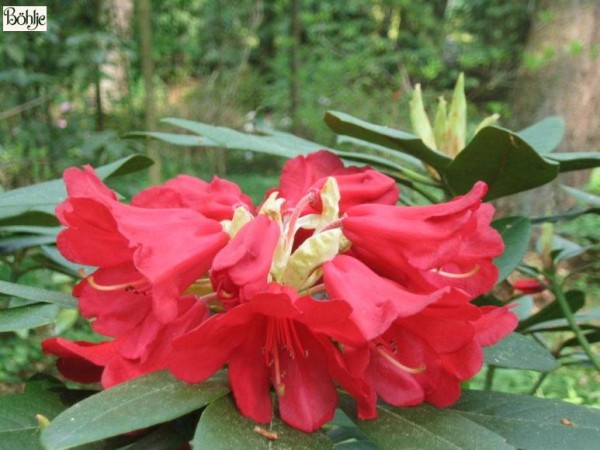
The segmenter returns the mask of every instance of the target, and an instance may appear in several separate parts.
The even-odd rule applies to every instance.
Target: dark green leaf
[[[354,421],[350,419],[346,413],[341,409],[337,408],[333,419],[324,426],[327,431],[328,438],[332,440],[336,449],[353,450],[377,450],[378,448],[358,427]]]
[[[51,303],[64,307],[77,307],[77,302],[71,295],[55,291],[51,291],[39,288],[1,281],[0,282],[0,293],[38,302]]]
[[[49,419],[53,418],[66,408],[61,399],[59,393],[56,389],[62,386],[58,381],[42,376],[38,376],[27,383],[23,394],[6,395],[0,397],[0,450],[36,450],[42,448],[39,439],[39,428],[36,415],[40,414]]]
[[[333,443],[321,432],[316,432],[309,434],[299,431],[284,424],[277,418],[273,418],[270,424],[261,425],[241,415],[230,396],[226,396],[210,404],[202,414],[192,444],[193,448],[217,450],[244,449],[333,449]],[[257,425],[268,431],[277,433],[277,440],[270,440],[253,430]]]
[[[126,138],[131,138],[146,137],[156,139],[163,142],[174,145],[191,147],[200,145],[207,146],[215,145],[215,143],[206,138],[199,137],[199,136],[170,133],[158,132],[132,132],[122,136]]]
[[[176,379],[166,372],[157,372],[125,383],[101,392],[82,401],[60,414],[42,434],[42,443],[48,450],[68,448],[151,426],[177,418],[202,407],[225,395],[229,392],[226,381],[219,376],[200,384],[189,384]]]
[[[600,207],[600,196],[596,195],[577,189],[567,186],[561,186],[565,191],[577,199],[582,201],[587,204],[596,207]]]
[[[180,419],[163,424],[151,431],[133,444],[119,450],[178,450],[183,448],[192,439],[198,419],[198,414],[192,413]]]
[[[24,329],[34,328],[51,323],[59,311],[58,305],[43,304],[34,304],[4,309],[0,310],[0,332],[16,331]]]
[[[572,331],[566,319],[561,318],[559,319],[549,320],[541,322],[529,327],[526,331],[528,332],[545,331]],[[600,321],[600,307],[595,307],[585,311],[574,315],[574,319],[579,325],[581,329],[592,329],[595,327],[588,323],[595,321]],[[574,301],[570,303],[572,311],[575,311],[583,306],[580,302]],[[557,315],[563,315],[560,310]],[[569,300],[570,296],[566,298]]]
[[[54,210],[57,204],[66,198],[66,192],[63,181],[59,179],[16,189],[0,194],[0,225],[38,225],[57,226],[58,222],[54,215]],[[104,179],[141,170],[152,164],[150,159],[142,155],[134,155],[95,169],[99,176]]]
[[[518,266],[526,252],[528,247],[531,234],[531,223],[527,218],[521,217],[507,217],[495,221],[491,224],[500,234],[505,245],[505,249],[502,255],[494,260],[494,264],[498,267],[499,271],[498,283],[503,280]]]
[[[553,153],[546,155],[546,159],[560,163],[560,172],[564,172],[589,169],[600,167],[600,152],[566,152],[562,153]]]
[[[459,412],[462,416],[483,426],[506,438],[509,444],[521,449],[530,450],[566,449],[573,450],[588,450],[596,447],[600,439],[600,410],[575,405],[561,401],[487,391],[466,391],[462,396],[458,403],[452,406],[452,410]]]
[[[40,236],[19,236],[4,238],[0,238],[0,255],[10,254],[19,250],[41,245],[54,243],[56,239],[56,236],[42,235]]]
[[[548,154],[558,147],[564,136],[565,124],[564,120],[558,116],[551,116],[540,121],[517,133],[525,141],[536,151],[540,154]]]
[[[388,449],[393,450],[407,448],[419,448],[431,450],[438,449],[442,450],[453,449],[512,449],[502,437],[453,411],[448,409],[440,409],[424,404],[417,407],[399,408],[379,403],[377,407],[378,418],[374,420],[358,421],[356,423],[363,433],[369,437],[380,449]],[[356,417],[354,402],[344,395],[340,405],[349,417]]]
[[[484,348],[485,362],[490,365],[507,368],[533,370],[545,372],[549,372],[556,369],[559,365],[550,352],[532,339],[517,333],[512,333],[495,345],[490,347]]]
[[[439,171],[445,168],[452,161],[449,157],[435,150],[428,148],[418,137],[411,134],[390,128],[369,123],[345,113],[333,111],[328,111],[325,116],[325,121],[329,128],[338,134],[352,137],[406,153],[430,165]]]
[[[368,149],[375,150],[372,153],[386,158],[404,165],[409,165],[412,167],[417,167],[422,168],[423,166],[420,160],[407,154],[392,150],[388,148],[369,142],[349,136],[338,135],[336,141],[339,144],[351,144],[355,146],[363,147]]]
[[[445,170],[445,178],[450,187],[455,194],[464,194],[470,190],[476,181],[484,181],[490,186],[485,200],[490,200],[531,189],[552,181],[558,174],[558,164],[545,160],[521,138],[517,135],[507,130],[496,127],[485,127],[479,131],[467,146],[458,154],[454,160]]]
[[[520,322],[518,329],[520,331],[527,330],[534,325],[541,324],[556,319],[562,319],[564,315],[560,306],[557,301],[553,301],[542,309],[532,316]],[[565,293],[566,299],[572,312],[575,312],[582,308],[585,303],[585,294],[581,291],[573,290]]]
[[[259,135],[244,133],[225,127],[218,127],[198,122],[183,119],[169,118],[165,118],[163,122],[180,127],[198,134],[208,140],[202,141],[201,145],[215,147],[220,147],[228,149],[248,150],[287,158],[291,158],[327,147],[298,137],[293,135],[273,130],[265,130],[266,135]]]
[[[524,295],[518,298],[510,305],[517,305],[511,309],[513,312],[519,316],[519,320],[524,320],[530,317],[535,307],[534,301],[532,296],[528,295]],[[503,306],[501,304],[497,306]]]
[[[589,247],[584,247],[576,243],[558,235],[554,235],[552,238],[552,259],[557,263],[580,255],[588,251]],[[544,244],[540,238],[537,243],[536,248],[539,252],[543,251],[542,247]]]
[[[595,327],[597,328],[588,331],[584,333],[586,338],[589,343],[593,343],[600,342],[600,327]],[[561,347],[569,347],[578,346],[581,344],[577,338],[571,338],[561,344]]]

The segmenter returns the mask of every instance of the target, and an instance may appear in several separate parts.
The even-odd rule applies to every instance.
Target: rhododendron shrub
[[[354,398],[360,419],[375,419],[378,398],[394,406],[411,406],[426,402],[442,408],[453,404],[460,396],[462,382],[474,376],[483,366],[483,347],[495,344],[517,327],[517,316],[504,306],[476,306],[471,300],[492,288],[499,274],[492,261],[503,252],[502,238],[490,225],[494,207],[482,202],[488,186],[478,181],[467,194],[444,203],[420,207],[397,206],[399,191],[394,180],[370,167],[346,167],[333,153],[321,151],[291,159],[284,167],[278,187],[269,190],[256,208],[234,183],[215,178],[211,183],[182,175],[162,185],[144,190],[126,205],[100,181],[91,168],[66,170],[64,178],[69,197],[57,207],[57,215],[65,229],[58,235],[58,250],[71,262],[94,267],[73,290],[82,314],[92,321],[92,328],[107,340],[99,343],[72,342],[58,337],[45,341],[44,351],[58,356],[58,367],[64,376],[80,382],[100,381],[105,388],[166,368],[176,377],[190,383],[202,383],[225,367],[237,408],[245,416],[263,424],[272,420],[274,400],[280,417],[286,423],[307,433],[320,428],[334,416],[341,389]]]

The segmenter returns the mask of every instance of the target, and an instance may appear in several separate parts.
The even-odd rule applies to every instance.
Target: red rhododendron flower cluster
[[[477,374],[483,363],[482,347],[494,344],[515,328],[518,318],[505,307],[476,307],[470,300],[494,286],[498,275],[492,260],[503,252],[501,237],[490,225],[494,208],[482,202],[487,186],[478,182],[468,194],[443,204],[418,207],[397,206],[399,191],[393,179],[369,168],[347,167],[332,153],[322,151],[290,160],[284,167],[279,187],[268,192],[262,204],[256,208],[235,184],[216,178],[210,184],[186,175],[141,192],[126,205],[100,181],[91,168],[66,170],[64,177],[69,196],[56,210],[64,229],[58,237],[58,248],[68,260],[95,268],[73,289],[83,315],[92,321],[93,330],[109,339],[100,343],[72,342],[58,337],[44,342],[45,351],[59,356],[58,369],[67,377],[83,382],[100,381],[105,388],[153,371],[167,369],[186,382],[202,382],[226,366],[235,401],[241,413],[259,422],[268,422],[272,416],[271,389],[275,391],[281,420],[305,432],[314,431],[333,417],[340,387],[356,399],[360,418],[375,418],[377,398],[400,407],[428,402],[441,408],[458,400],[461,382]]]

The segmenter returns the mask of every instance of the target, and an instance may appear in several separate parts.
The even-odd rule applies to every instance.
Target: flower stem
[[[487,373],[486,371],[484,390],[486,391],[490,391],[492,390],[493,380],[496,368],[495,366],[488,366]]]
[[[531,389],[528,394],[531,395],[535,395],[538,390],[549,374],[548,372],[545,372],[541,374],[540,375]]]
[[[546,276],[551,283],[552,289],[567,321],[577,340],[588,357],[593,366],[600,372],[600,363],[585,335],[577,323],[566,297],[558,280],[553,274],[547,274]]]

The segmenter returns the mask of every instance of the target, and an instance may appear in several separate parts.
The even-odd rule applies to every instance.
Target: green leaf
[[[548,320],[536,324],[527,328],[526,332],[549,331],[572,331],[567,320],[563,318]],[[574,319],[582,329],[592,329],[595,327],[589,323],[595,321],[600,321],[600,307],[595,307],[574,315]],[[572,311],[575,311],[583,306],[582,297],[575,303],[573,296],[567,293],[567,299],[570,303]],[[559,310],[557,315],[562,315],[561,309]],[[580,292],[578,291],[568,291],[571,292]],[[554,305],[555,303],[550,304]]]
[[[560,163],[560,173],[564,172],[589,169],[600,167],[600,152],[566,152],[562,153],[553,153],[546,155],[546,159]]]
[[[589,205],[600,208],[600,196],[596,195],[577,189],[567,186],[562,185],[562,189],[577,199]]]
[[[333,442],[326,437],[323,433],[318,431],[310,434],[304,433],[282,423],[278,418],[274,417],[270,423],[259,425],[255,422],[241,415],[230,396],[225,396],[211,403],[203,413],[198,424],[192,444],[193,449],[207,449],[216,450],[243,449],[247,448],[254,449],[333,449]],[[277,440],[270,440],[253,430],[257,425],[266,430],[277,433]]]
[[[521,321],[517,329],[519,331],[529,330],[532,326],[557,319],[563,319],[564,315],[562,310],[557,301],[553,301],[535,314],[525,320]],[[583,307],[585,303],[585,296],[584,292],[576,290],[572,290],[565,293],[566,299],[573,313],[577,311]]]
[[[58,222],[54,215],[55,206],[66,198],[66,191],[62,180],[58,179],[12,190],[4,193],[0,194],[0,225],[36,225],[57,226]],[[141,170],[152,164],[152,160],[142,155],[134,155],[95,169],[101,179],[105,179]]]
[[[176,450],[186,448],[188,443],[192,438],[198,418],[197,414],[192,413],[177,420],[165,423],[157,427],[131,445],[119,450]]]
[[[374,151],[373,154],[377,156],[381,156],[390,161],[392,161],[402,165],[410,165],[413,170],[416,168],[422,169],[422,164],[420,160],[412,156],[369,142],[349,136],[338,135],[335,141],[339,144],[351,144],[355,146],[363,147]],[[365,154],[365,152],[355,153],[356,154]]]
[[[325,146],[285,133],[270,129],[260,129],[265,135],[258,135],[239,132],[230,128],[214,126],[184,119],[166,118],[163,122],[186,129],[202,136],[207,141],[201,141],[201,145],[213,147],[220,147],[228,149],[248,150],[287,158],[291,158],[321,149],[328,149]]]
[[[558,116],[550,116],[516,133],[531,146],[534,150],[540,154],[546,155],[556,149],[561,142],[564,136],[565,126],[564,120]]]
[[[430,165],[439,171],[445,168],[452,161],[449,157],[439,152],[429,148],[418,137],[408,133],[390,128],[369,123],[345,113],[333,111],[328,111],[325,116],[325,121],[331,130],[341,135],[349,136],[406,153]]]
[[[484,181],[490,186],[485,200],[490,200],[531,189],[552,181],[558,174],[558,164],[544,159],[522,139],[517,135],[507,130],[497,127],[485,127],[477,134],[444,171],[446,181],[454,193],[458,195],[467,193],[477,181]]]
[[[68,448],[151,426],[177,418],[202,407],[225,395],[229,392],[226,381],[220,375],[201,384],[189,384],[176,379],[166,372],[157,372],[113,387],[83,400],[59,415],[42,434],[42,443],[48,450]]]
[[[440,409],[424,404],[417,407],[398,408],[383,404],[377,404],[378,418],[374,420],[356,421],[357,425],[363,433],[381,449],[388,449],[393,450],[407,448],[416,448],[432,450],[463,449],[512,449],[501,436],[449,409]],[[357,417],[354,404],[347,396],[342,396],[341,408],[350,417]]]
[[[531,234],[531,223],[527,218],[521,217],[507,217],[495,221],[491,224],[500,234],[505,245],[505,249],[503,253],[500,257],[494,259],[494,263],[497,267],[499,271],[498,282],[503,280],[518,266],[526,252],[528,247]]]
[[[10,308],[0,310],[0,332],[6,332],[34,328],[51,323],[56,316],[59,310],[58,305],[46,304],[32,304],[28,305]]]
[[[21,285],[4,281],[0,281],[0,293],[38,302],[51,303],[64,307],[77,307],[77,300],[70,295],[56,291],[52,291],[34,287]]]
[[[146,137],[158,140],[173,145],[190,147],[197,146],[206,146],[215,145],[215,143],[206,138],[204,138],[197,136],[180,134],[159,132],[132,132],[124,135],[123,138],[142,138]]]
[[[574,450],[588,450],[596,447],[600,439],[600,410],[575,405],[561,401],[488,391],[465,391],[458,403],[450,408],[464,417],[481,425],[506,438],[509,444],[521,449],[532,450],[565,449]]]
[[[0,238],[0,255],[5,255],[13,253],[19,250],[41,245],[54,243],[56,239],[56,236],[43,235],[39,236],[33,236],[15,236],[4,238]]]
[[[63,386],[58,381],[46,376],[38,376],[28,382],[25,387],[24,393],[0,396],[0,450],[19,450],[23,449],[34,450],[42,448],[39,441],[39,426],[35,415],[40,414],[51,420],[66,408],[60,397],[60,392],[56,389]]]
[[[532,339],[517,333],[512,333],[493,346],[484,348],[485,362],[490,365],[500,367],[516,369],[533,370],[544,372],[549,372],[555,370],[558,366],[557,362],[550,352]]]

